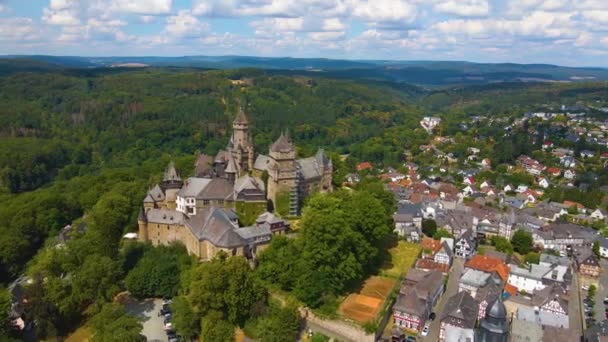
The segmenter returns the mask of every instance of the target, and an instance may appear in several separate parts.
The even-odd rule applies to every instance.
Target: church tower
[[[485,317],[480,323],[480,325],[476,332],[475,341],[484,342],[508,342],[509,327],[509,323],[507,319],[507,312],[504,304],[499,296],[494,302],[488,304]]]
[[[249,130],[248,121],[241,107],[233,123],[233,132],[227,149],[234,159],[237,167],[239,177],[244,175],[253,169],[254,151],[252,139]]]

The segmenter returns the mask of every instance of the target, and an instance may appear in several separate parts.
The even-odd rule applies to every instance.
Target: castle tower
[[[295,150],[287,134],[281,133],[280,137],[272,144],[269,150],[268,181],[268,198],[276,204],[277,194],[282,191],[291,192],[297,185],[297,170],[295,158]]]
[[[165,202],[169,208],[174,208],[177,194],[178,190],[183,186],[183,182],[176,170],[173,161],[170,161],[165,171],[163,176],[163,180],[161,183],[161,187],[165,194]]]
[[[148,241],[147,217],[143,207],[140,209],[137,221],[138,225],[138,240],[143,242]]]
[[[237,165],[238,173],[239,177],[253,169],[254,151],[253,144],[249,130],[248,121],[241,107],[233,123],[233,132],[227,149],[234,159]]]

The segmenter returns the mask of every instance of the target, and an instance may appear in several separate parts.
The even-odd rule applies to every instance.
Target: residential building
[[[396,326],[405,329],[415,331],[422,329],[434,306],[443,292],[444,288],[444,278],[441,272],[433,271],[427,272],[415,269],[410,269],[405,278],[396,301],[393,307],[393,314]]]
[[[439,341],[447,341],[454,340],[446,334],[455,334],[450,330],[445,331],[449,327],[457,327],[466,331],[456,331],[459,336],[465,335],[473,338],[475,325],[477,321],[478,304],[468,292],[460,292],[449,298],[447,302],[440,319],[440,328]]]
[[[604,258],[608,258],[608,239],[603,237],[601,237],[598,239],[600,248],[599,247],[600,255],[600,256]]]
[[[416,242],[420,241],[421,235],[421,229],[423,217],[421,204],[404,203],[400,203],[397,208],[397,212],[393,216],[395,223],[395,227],[394,231],[399,235],[411,242]]]
[[[524,291],[527,293],[532,293],[543,289],[549,285],[556,283],[557,284],[564,284],[564,278],[569,269],[567,266],[547,264],[542,262],[538,264],[530,264],[525,267],[519,267],[516,265],[510,265],[510,274],[507,283],[515,287],[520,291]]]
[[[564,172],[564,178],[571,180],[575,179],[576,177],[576,171],[573,170],[573,169],[569,169]]]
[[[424,117],[420,122],[420,124],[427,132],[432,133],[433,129],[441,123],[441,118],[437,117]]]
[[[456,241],[455,248],[455,256],[466,259],[470,258],[475,252],[476,246],[476,242],[473,233],[472,229],[468,229],[458,237]]]
[[[598,259],[595,255],[590,248],[579,248],[574,251],[575,260],[577,268],[579,275],[580,283],[589,285],[593,284],[597,286],[601,270],[601,267]]]

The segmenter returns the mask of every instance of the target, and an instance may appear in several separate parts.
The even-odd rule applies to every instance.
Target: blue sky
[[[0,54],[37,54],[103,56],[123,56],[146,55],[164,56],[233,54],[240,55],[344,58],[352,59],[461,60],[484,62],[548,63],[577,66],[608,66],[608,0],[0,0]]]

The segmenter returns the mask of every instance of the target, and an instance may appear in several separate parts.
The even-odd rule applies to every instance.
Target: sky
[[[572,66],[608,66],[608,0],[77,0],[0,0],[0,54],[39,54],[93,56],[150,56],[227,55],[313,57],[351,59],[430,60],[463,60],[479,62],[549,63]]]

